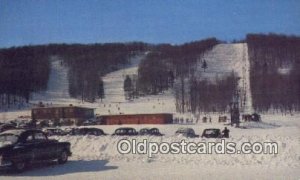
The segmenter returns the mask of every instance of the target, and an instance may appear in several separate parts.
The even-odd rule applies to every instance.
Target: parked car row
[[[72,155],[70,148],[71,144],[68,142],[61,142],[52,139],[48,139],[48,136],[55,135],[96,135],[94,136],[108,135],[102,129],[91,127],[85,127],[81,128],[75,128],[62,130],[58,128],[48,128],[43,130],[31,129],[10,129],[0,133],[0,169],[14,168],[17,172],[21,172],[30,164],[38,162],[58,160],[56,161],[60,164],[65,164],[68,160],[68,156]],[[136,136],[140,135],[145,136],[145,135],[154,136],[163,136],[164,134],[160,133],[159,128],[142,128],[138,133],[134,128],[128,127],[116,128],[112,136]],[[228,137],[229,130],[226,128],[222,131],[216,128],[204,129],[201,137],[210,138],[219,138]],[[175,133],[175,135],[181,135],[185,137],[194,138],[199,137],[192,128],[179,128]]]
[[[57,136],[70,135],[87,135],[102,136],[109,135],[106,133],[101,129],[93,127],[84,127],[82,128],[75,128],[63,130],[59,128],[47,128],[43,130],[48,136],[57,135]],[[143,128],[138,131],[136,131],[136,129],[129,127],[124,127],[120,128],[117,128],[112,135],[113,136],[139,136],[137,135],[144,136],[163,136],[165,135],[161,133],[158,128]],[[220,129],[215,128],[211,128],[209,129],[204,129],[202,133],[201,137],[206,138],[221,138],[228,137],[228,135],[223,133]],[[201,136],[199,134],[198,136],[192,128],[179,128],[175,133],[176,136],[181,135],[185,137],[192,138],[196,138]]]
[[[60,128],[44,128],[43,131],[45,133],[49,136],[53,136],[54,135],[58,136],[71,135],[91,135],[98,136],[109,135],[102,130],[103,129],[92,127],[83,127],[81,128],[76,128],[66,129],[64,130]],[[120,128],[116,129],[114,133],[111,135],[116,136],[134,136],[141,135],[158,136],[162,136],[165,134],[160,133],[158,128],[145,128],[141,129],[138,133],[134,128],[127,127],[123,127],[125,128]]]

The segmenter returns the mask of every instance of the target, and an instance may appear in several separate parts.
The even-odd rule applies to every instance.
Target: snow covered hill
[[[252,113],[252,100],[250,86],[250,65],[248,57],[248,48],[246,43],[239,43],[237,44],[220,44],[215,46],[212,50],[205,53],[203,57],[199,61],[196,68],[196,77],[199,77],[201,79],[207,79],[213,82],[217,77],[220,78],[225,76],[229,76],[233,71],[240,79],[238,83],[240,99],[242,110],[246,113]],[[204,72],[202,66],[204,59],[207,63],[207,67]]]
[[[145,54],[141,54],[143,55],[138,55],[130,59],[130,64],[126,67],[117,71],[112,72],[103,77],[104,86],[105,98],[106,102],[117,103],[122,102],[126,102],[125,97],[123,86],[126,75],[130,76],[137,75],[138,71],[138,65],[140,62],[145,56]]]
[[[141,60],[146,56],[147,52],[131,57],[129,60],[130,63],[122,69],[109,73],[103,77],[105,97],[102,102],[99,100],[93,104],[69,97],[68,68],[61,63],[61,60],[56,57],[51,57],[51,67],[50,78],[48,84],[48,89],[44,92],[34,93],[31,102],[32,103],[36,104],[41,101],[46,104],[52,105],[59,104],[70,104],[95,108],[97,114],[120,114],[143,113],[157,113],[161,112],[172,113],[176,112],[174,95],[172,90],[159,95],[141,97],[132,101],[125,100],[123,85],[126,75],[132,76],[137,75],[138,67]],[[214,80],[216,76],[220,77],[228,75],[232,72],[235,72],[237,76],[241,78],[239,82],[240,94],[240,101],[244,112],[252,112],[252,104],[250,88],[249,71],[249,65],[247,44],[243,43],[239,44],[220,44],[215,46],[212,50],[207,52],[203,57],[207,63],[207,68],[204,72],[201,67],[202,61],[199,62],[196,67],[197,76],[203,78]],[[4,115],[7,117],[13,117],[10,115]]]
[[[99,102],[100,106],[96,111],[99,114],[130,114],[155,113],[162,112],[175,113],[175,104],[173,95],[171,91],[166,92],[163,94],[154,96],[150,96],[140,97],[136,99],[130,101],[125,99],[125,96],[123,86],[126,75],[132,77],[138,74],[138,66],[141,60],[145,57],[147,53],[144,53],[131,58],[130,60],[131,64],[124,68],[120,70],[110,73],[103,77],[105,97],[103,101]]]
[[[69,88],[68,69],[69,68],[64,65],[63,66],[62,60],[55,56],[50,58],[51,66],[51,67],[47,89],[48,90],[32,94],[32,102],[36,103],[41,101],[45,103],[71,103],[68,101],[73,101],[75,100],[71,98],[69,94]]]

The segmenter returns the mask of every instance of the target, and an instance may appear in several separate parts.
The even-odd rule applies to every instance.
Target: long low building
[[[92,118],[94,118],[94,109],[90,108],[81,107],[75,106],[69,105],[71,106],[61,106],[47,107],[43,107],[33,108],[32,111],[32,119],[38,121],[44,121],[48,123],[50,121],[64,125],[80,125],[86,120]]]
[[[111,115],[106,115],[98,116],[97,118],[100,122],[101,120],[101,124],[108,125],[113,125],[132,124],[169,124],[173,122],[173,114],[165,113],[160,113],[156,114],[131,114]]]

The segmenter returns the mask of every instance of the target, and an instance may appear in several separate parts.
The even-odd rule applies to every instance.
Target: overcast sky
[[[222,40],[230,41],[234,39],[243,39],[247,33],[269,33],[269,32],[300,35],[300,0],[202,0],[84,0],[0,0],[0,47],[7,47],[32,44],[63,43],[94,43],[142,41],[152,43],[180,43],[212,37],[216,37]]]

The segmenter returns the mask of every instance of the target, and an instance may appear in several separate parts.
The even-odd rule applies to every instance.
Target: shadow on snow
[[[19,174],[11,173],[1,173],[0,176],[2,175],[15,176],[54,176],[70,174],[78,173],[91,172],[96,172],[108,170],[113,170],[119,168],[116,166],[107,166],[105,165],[109,162],[106,160],[93,160],[89,161],[80,160],[76,161],[69,161],[65,164],[61,165],[59,165],[55,162],[40,163],[32,165],[30,166],[32,167],[27,168],[25,172]]]

